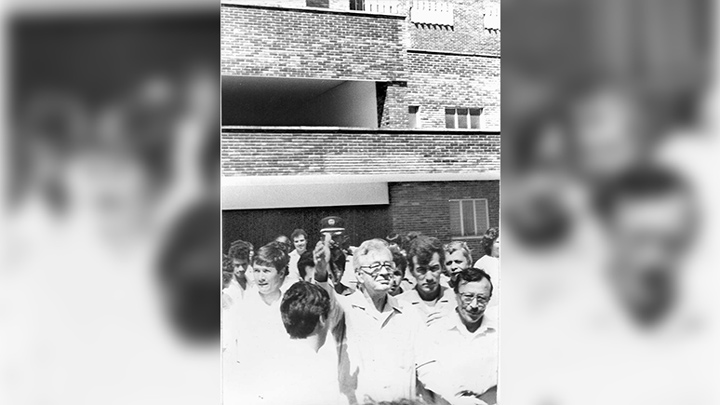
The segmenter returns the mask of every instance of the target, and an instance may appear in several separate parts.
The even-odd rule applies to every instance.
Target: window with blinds
[[[489,216],[487,199],[454,199],[449,201],[451,232],[453,236],[482,236],[489,227]]]

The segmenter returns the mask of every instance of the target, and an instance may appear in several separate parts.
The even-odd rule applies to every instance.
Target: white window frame
[[[460,227],[461,235],[452,235],[452,239],[467,239],[482,238],[485,231],[478,232],[477,209],[478,200],[484,203],[485,211],[485,222],[489,228],[490,227],[489,216],[489,206],[487,198],[468,198],[464,199],[448,199],[449,203],[457,203],[459,207],[460,219]],[[475,233],[467,236],[464,227],[463,202],[466,201],[473,201],[473,214]]]
[[[477,130],[483,130],[483,117],[484,107],[466,107],[446,106],[443,110],[447,117],[447,109],[454,109],[454,128],[445,128],[448,129]],[[468,109],[467,118],[468,128],[458,128],[458,109]],[[470,111],[475,109],[476,110],[480,110],[478,128],[472,128]]]

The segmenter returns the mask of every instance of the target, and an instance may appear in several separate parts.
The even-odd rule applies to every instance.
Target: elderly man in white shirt
[[[425,388],[426,399],[434,403],[448,403],[454,405],[489,405],[496,404],[498,356],[498,343],[497,322],[493,317],[485,314],[485,308],[492,295],[492,283],[486,272],[475,268],[468,268],[458,273],[455,287],[457,308],[453,314],[429,326],[419,344],[418,351],[419,355],[417,372],[418,378]]]
[[[332,325],[345,326],[345,332],[341,342],[339,373],[341,389],[350,404],[358,404],[416,398],[416,342],[425,325],[413,308],[389,295],[392,273],[395,267],[392,255],[385,241],[376,239],[363,242],[354,253],[353,260],[355,275],[359,282],[359,289],[347,296],[336,293],[327,283],[327,261],[330,256],[329,246],[330,240],[328,236],[324,241],[319,242],[315,250],[316,266],[315,279],[331,294],[333,306],[329,319]]]

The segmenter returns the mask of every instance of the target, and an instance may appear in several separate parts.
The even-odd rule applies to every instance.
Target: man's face
[[[371,250],[367,255],[360,257],[358,262],[360,267],[365,267],[356,269],[358,279],[368,291],[377,293],[390,292],[392,274],[394,270],[394,264],[391,252],[387,249]],[[373,271],[367,267],[384,263],[393,263],[393,268],[389,269],[384,267],[374,275],[368,274]]]
[[[337,247],[342,248],[342,246],[345,241],[345,232],[341,230],[340,231],[326,232],[321,233],[321,240],[324,240],[327,234],[330,234],[331,238],[331,239],[330,243],[331,247]]]
[[[692,231],[692,212],[687,196],[679,192],[658,197],[626,200],[618,205],[612,225],[613,234],[611,238],[614,244],[615,262],[612,268],[612,275],[632,302],[641,306],[655,305],[665,297],[675,282],[675,276]]]
[[[399,288],[402,281],[404,275],[402,269],[396,268],[393,272],[391,278],[390,290],[390,294],[392,295],[396,294]]]
[[[450,254],[446,254],[446,268],[452,273],[456,273],[469,267],[470,265],[462,251],[456,250]]]
[[[307,246],[307,242],[305,236],[303,235],[299,235],[293,239],[293,242],[294,246],[298,253],[302,254],[306,250]]]
[[[285,274],[281,274],[273,267],[256,264],[253,268],[253,272],[255,277],[260,294],[266,295],[278,292],[285,278]]]
[[[233,266],[235,274],[244,273],[247,269],[249,262],[247,259],[240,259],[234,258],[232,259],[233,263]]]
[[[487,304],[491,296],[491,285],[489,281],[483,278],[482,280],[473,282],[466,282],[461,280],[456,296],[458,313],[462,321],[466,326],[475,325],[480,321],[484,314]]]
[[[416,288],[427,294],[434,294],[438,292],[440,287],[439,282],[442,266],[440,256],[436,251],[433,255],[428,263],[419,263],[416,256],[412,256],[413,267],[412,274],[417,280]]]

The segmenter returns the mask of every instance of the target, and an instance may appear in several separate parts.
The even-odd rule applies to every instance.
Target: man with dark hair
[[[612,255],[608,269],[611,289],[623,308],[637,324],[648,327],[662,324],[673,311],[678,301],[680,264],[694,234],[696,225],[695,206],[692,194],[684,180],[668,169],[653,166],[637,168],[623,175],[613,182],[607,184],[598,195],[597,207],[608,229]]]
[[[298,267],[298,261],[301,255],[307,251],[307,233],[302,229],[295,229],[291,235],[291,238],[294,249],[289,254],[289,273],[286,282],[293,283],[298,280],[302,280]]]
[[[338,352],[337,339],[331,332],[328,320],[331,308],[331,301],[328,292],[318,285],[302,281],[293,284],[285,293],[280,304],[281,318],[290,340],[283,346],[271,349],[283,355],[277,357],[281,361],[273,365],[262,365],[273,372],[270,381],[282,381],[282,389],[273,383],[264,382],[265,392],[262,393],[262,403],[277,404],[303,404],[334,405],[342,403],[338,378]]]
[[[497,323],[495,318],[485,313],[485,309],[492,295],[493,287],[489,275],[480,269],[471,267],[458,272],[455,285],[456,310],[448,316],[429,326],[424,337],[420,340],[419,347],[418,378],[425,388],[423,395],[433,403],[446,401],[452,404],[462,404],[491,405],[496,403],[498,356],[498,344]]]
[[[306,251],[302,254],[301,254],[297,263],[298,272],[301,280],[306,281],[310,281],[314,280],[315,264],[313,256],[313,252]]]
[[[240,280],[251,281],[252,277],[248,272],[251,259],[252,245],[248,242],[241,240],[237,240],[231,243],[228,253],[228,257],[232,260],[235,276],[238,282],[243,282]]]
[[[421,235],[410,241],[408,253],[408,266],[411,273],[417,281],[414,289],[405,292],[397,297],[399,299],[408,302],[420,312],[421,316],[431,323],[454,310],[455,303],[453,291],[448,287],[441,284],[441,276],[445,261],[443,245],[437,238]]]
[[[287,236],[283,235],[279,235],[274,238],[274,242],[276,242],[282,244],[282,248],[288,255],[292,249],[293,245],[292,242]]]

